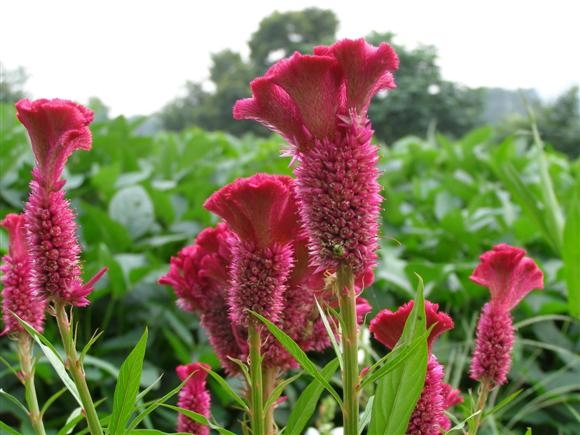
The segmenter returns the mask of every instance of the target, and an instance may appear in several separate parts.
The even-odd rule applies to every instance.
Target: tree
[[[413,49],[408,49],[393,42],[394,35],[390,33],[379,33],[373,32],[366,39],[375,46],[384,41],[391,44],[399,56],[401,66],[395,74],[397,89],[379,94],[369,108],[369,115],[378,138],[388,143],[406,135],[415,134],[424,135],[432,124],[439,131],[454,136],[460,136],[478,124],[482,106],[482,91],[463,87],[455,83],[443,80],[437,62],[437,51],[434,46],[422,45]]]
[[[24,89],[25,84],[28,79],[28,75],[23,67],[20,67],[14,70],[7,70],[4,65],[0,62],[0,103],[5,103],[12,104],[26,96]]]
[[[580,107],[579,88],[576,84],[559,96],[553,103],[542,108],[538,117],[538,127],[544,140],[554,146],[554,148],[567,154],[572,157],[576,157],[580,155]]]

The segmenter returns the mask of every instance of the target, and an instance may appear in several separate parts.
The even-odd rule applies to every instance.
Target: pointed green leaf
[[[323,385],[323,386],[335,399],[338,405],[342,407],[342,400],[336,391],[325,378],[321,375],[320,370],[308,357],[296,342],[283,331],[270,321],[262,316],[252,311],[252,315],[253,315],[265,324],[268,329],[282,345],[298,362],[305,371]]]
[[[235,435],[234,433],[220,426],[215,424],[210,421],[204,416],[198,413],[180,407],[167,404],[161,404],[161,406],[171,409],[180,413],[197,422],[208,426],[212,429],[217,430],[220,434],[227,435]]]
[[[294,405],[286,426],[286,433],[291,434],[295,434],[302,433],[309,420],[315,411],[319,398],[325,388],[315,378],[304,390]],[[340,364],[336,358],[330,362],[321,370],[321,374],[324,379],[329,381],[336,372]]]
[[[372,415],[368,435],[403,435],[406,431],[410,417],[423,388],[425,379],[428,356],[427,341],[425,337],[415,351],[407,357],[403,363],[380,380],[376,389]],[[410,343],[414,338],[424,336],[426,329],[426,321],[422,279],[420,279],[414,306],[405,325],[402,335],[399,341],[401,343]]]
[[[562,258],[564,262],[565,276],[568,293],[568,302],[570,315],[580,319],[580,176],[579,174],[575,187],[573,196],[566,211],[566,221],[563,233],[563,245]]]
[[[148,332],[146,328],[144,333],[136,345],[121,366],[114,394],[113,403],[113,408],[109,430],[110,435],[124,434],[126,425],[133,411],[140,384],[143,362],[147,341]]]
[[[240,408],[247,411],[248,408],[245,402],[231,387],[226,380],[212,370],[207,372],[214,380],[218,382],[222,391],[226,393]]]
[[[12,435],[21,435],[21,433],[20,432],[15,430],[0,420],[0,429],[3,429],[7,434]]]

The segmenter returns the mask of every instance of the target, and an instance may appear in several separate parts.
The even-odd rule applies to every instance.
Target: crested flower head
[[[45,182],[48,188],[59,180],[67,160],[74,151],[80,149],[91,150],[92,137],[88,125],[93,121],[93,113],[90,109],[70,101],[58,99],[50,100],[43,99],[32,101],[24,99],[16,103],[17,113],[18,118],[28,131],[41,180]]]
[[[204,206],[222,218],[237,236],[237,241],[233,244],[230,295],[231,317],[234,322],[243,326],[247,326],[250,310],[265,316],[274,322],[279,321],[284,307],[284,295],[294,262],[292,243],[300,229],[292,178],[284,176],[257,174],[251,177],[237,180],[214,193],[206,202]]]
[[[525,250],[505,244],[499,244],[480,256],[480,262],[471,276],[471,280],[478,284],[489,288],[491,295],[490,303],[499,309],[505,311],[511,311],[532,289],[543,289],[543,273],[532,259],[525,256]]]
[[[379,342],[391,349],[395,346],[402,334],[406,322],[413,308],[414,301],[410,301],[402,306],[395,312],[386,309],[378,313],[376,317],[370,323],[369,330]],[[438,336],[454,327],[454,323],[450,316],[439,310],[439,305],[426,300],[425,302],[426,322],[427,329],[434,325],[428,338],[428,343],[430,350],[434,341]]]
[[[23,328],[12,314],[13,313],[33,326],[38,331],[42,333],[45,314],[45,300],[30,287],[29,282],[30,265],[26,245],[26,232],[24,226],[24,215],[8,214],[0,223],[8,231],[9,243],[9,250],[8,255],[4,256],[0,268],[4,288],[2,292],[4,329],[1,334],[7,334],[23,332]]]
[[[229,284],[229,269],[232,258],[230,240],[233,234],[224,223],[220,223],[214,228],[207,228],[199,233],[193,244],[182,249],[176,257],[171,257],[170,271],[159,279],[158,283],[172,286],[177,297],[177,306],[186,311],[194,311],[199,313],[201,317],[201,323],[207,333],[208,338],[216,353],[222,365],[230,375],[236,374],[239,370],[238,366],[229,358],[242,359],[245,354],[245,341],[244,332],[231,322],[228,312]]]
[[[281,134],[291,144],[291,153],[300,161],[295,171],[297,176],[297,196],[302,205],[300,213],[309,238],[313,264],[322,271],[336,271],[340,265],[346,265],[358,276],[374,265],[378,243],[378,221],[381,200],[377,164],[377,148],[370,143],[372,133],[367,116],[369,101],[378,90],[395,88],[392,72],[399,66],[397,56],[387,43],[375,47],[360,39],[340,41],[331,46],[316,47],[313,55],[295,54],[274,64],[265,74],[251,82],[252,97],[238,101],[234,107],[233,114],[236,119],[252,119]]]
[[[72,102],[63,100],[38,100],[31,102],[25,99],[16,104],[18,118],[28,130],[36,160],[29,199],[25,206],[25,221],[31,265],[31,286],[34,292],[74,306],[85,306],[89,304],[87,297],[96,281],[107,271],[103,269],[84,285],[81,279],[81,269],[79,263],[80,247],[76,238],[75,214],[65,198],[63,188],[65,181],[60,178],[66,162],[74,150],[80,149],[89,150],[91,146],[91,134],[88,126],[93,116],[90,110]]]
[[[177,375],[181,381],[187,380],[185,384],[178,394],[178,406],[187,410],[195,412],[209,418],[210,414],[210,395],[206,387],[207,370],[212,369],[209,365],[202,363],[193,363],[186,365],[181,365],[176,368]],[[183,414],[178,414],[177,431],[191,433],[197,435],[206,435],[210,433],[209,427],[196,422]]]
[[[180,251],[177,256],[170,259],[170,271],[159,279],[158,283],[172,286],[178,298],[176,303],[182,310],[205,312],[207,307],[218,294],[223,294],[228,284],[228,269],[231,259],[231,249],[228,241],[233,235],[224,223],[220,223],[214,228],[206,228],[198,234],[194,244],[187,246]]]

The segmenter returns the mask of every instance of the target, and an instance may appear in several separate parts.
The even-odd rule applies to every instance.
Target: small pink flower
[[[96,281],[105,273],[106,269],[101,270],[95,277],[84,285],[81,279],[81,271],[79,263],[80,247],[76,238],[76,230],[75,215],[62,189],[65,183],[61,177],[66,161],[74,151],[80,149],[91,150],[91,134],[88,126],[94,116],[89,109],[69,101],[61,100],[38,100],[31,102],[25,98],[16,103],[17,116],[28,131],[37,164],[33,170],[30,197],[25,206],[25,224],[30,252],[31,268],[31,286],[34,292],[76,306],[85,306],[89,304],[87,297]]]
[[[177,304],[182,310],[199,312],[201,319],[201,323],[208,334],[208,338],[216,353],[222,365],[231,376],[239,372],[239,367],[229,358],[244,359],[246,352],[245,331],[233,325],[229,317],[228,295],[229,287],[229,269],[231,261],[231,248],[229,240],[233,235],[224,223],[220,223],[214,228],[207,228],[199,233],[194,243],[182,249],[176,257],[171,257],[170,271],[159,279],[158,283],[172,286],[178,298]]]
[[[451,424],[449,419],[445,414],[445,410],[461,401],[458,390],[454,390],[447,384],[443,382],[444,374],[444,368],[431,353],[433,343],[436,338],[444,332],[454,327],[453,320],[446,313],[438,311],[439,305],[425,300],[426,328],[433,327],[428,338],[429,356],[424,386],[421,395],[411,416],[406,433],[410,435],[439,435],[443,429],[448,430]],[[369,329],[375,338],[390,349],[394,348],[401,336],[406,322],[413,308],[414,300],[402,305],[397,311],[383,310],[371,321]]]
[[[525,256],[525,250],[504,244],[500,244],[481,255],[479,264],[471,276],[472,281],[489,288],[491,295],[490,302],[484,305],[477,327],[474,353],[471,363],[470,376],[476,380],[490,382],[494,385],[500,385],[505,383],[511,366],[511,353],[515,339],[515,335],[511,311],[533,288],[543,289],[543,273],[531,258]]]
[[[313,254],[313,264],[323,271],[336,271],[340,265],[346,265],[359,276],[375,264],[378,241],[378,222],[381,200],[377,164],[377,148],[370,143],[372,132],[367,116],[369,101],[378,90],[395,88],[392,72],[398,68],[397,56],[389,45],[372,46],[362,39],[340,41],[329,47],[316,47],[313,55],[296,54],[273,65],[264,75],[251,82],[252,98],[237,101],[233,112],[235,119],[254,119],[283,136],[292,146],[291,152],[300,163],[295,170],[297,177],[297,195],[302,204],[300,212],[310,240],[310,249]]]
[[[234,323],[247,327],[250,309],[268,318],[273,322],[279,322],[284,306],[284,296],[289,278],[294,264],[292,242],[300,230],[292,179],[288,177],[263,174],[257,174],[251,177],[237,180],[214,193],[203,205],[209,210],[221,217],[237,236],[232,248],[230,303],[231,308],[230,315]]]
[[[0,270],[3,274],[2,281],[4,288],[2,292],[3,306],[3,319],[5,327],[1,334],[15,334],[24,330],[12,313],[13,313],[33,326],[37,331],[42,332],[45,314],[45,302],[42,297],[32,290],[29,284],[30,265],[26,245],[26,234],[24,226],[24,215],[8,214],[0,223],[0,225],[8,230],[9,242],[9,250],[8,255],[4,256]]]
[[[210,416],[210,395],[206,387],[207,370],[212,369],[209,365],[202,363],[194,363],[186,365],[181,365],[176,368],[177,375],[182,382],[188,379],[178,395],[178,406],[185,409],[195,412],[209,418]],[[191,433],[197,435],[207,435],[211,432],[208,427],[192,420],[184,414],[178,414],[177,431]]]

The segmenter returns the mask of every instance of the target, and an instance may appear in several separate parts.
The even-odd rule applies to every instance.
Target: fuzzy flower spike
[[[31,101],[24,99],[16,104],[18,120],[27,128],[36,162],[32,173],[31,190],[29,199],[25,206],[25,221],[31,265],[31,286],[33,291],[55,301],[76,306],[85,306],[89,304],[87,297],[92,290],[94,284],[104,273],[106,269],[101,270],[95,277],[85,284],[81,281],[81,269],[79,263],[80,247],[76,238],[76,226],[74,213],[65,197],[64,186],[65,180],[61,178],[65,163],[75,150],[91,150],[91,134],[88,126],[93,118],[93,114],[89,109],[69,101],[57,99]]]
[[[4,256],[0,267],[4,288],[2,292],[4,329],[1,334],[15,334],[24,330],[12,314],[12,312],[30,324],[39,332],[43,331],[45,302],[29,285],[28,279],[30,270],[30,263],[28,257],[26,243],[26,234],[24,226],[24,215],[8,214],[0,223],[0,225],[8,230],[9,242],[9,250],[8,255]]]
[[[433,327],[428,338],[429,356],[424,386],[420,397],[410,418],[406,434],[419,435],[439,435],[444,430],[448,430],[451,426],[451,422],[445,414],[445,410],[462,401],[459,391],[443,382],[444,374],[444,368],[432,353],[432,347],[435,340],[438,336],[454,327],[453,320],[445,313],[438,310],[438,305],[425,300],[426,324],[427,328]],[[386,309],[378,313],[376,317],[370,323],[369,330],[377,340],[389,348],[394,348],[402,334],[405,323],[412,310],[414,302],[410,301],[402,306],[395,312]]]
[[[477,327],[474,353],[471,364],[470,375],[473,379],[496,385],[505,384],[511,364],[511,353],[515,338],[511,311],[532,289],[543,289],[543,273],[532,259],[525,256],[526,252],[522,249],[505,244],[500,244],[481,255],[479,264],[469,278],[476,283],[489,288],[491,295],[490,302],[484,305]]]
[[[210,395],[206,387],[207,370],[212,369],[209,365],[202,363],[194,363],[186,365],[181,365],[176,368],[177,375],[181,381],[187,381],[178,395],[178,406],[185,409],[195,412],[209,418],[210,416]],[[197,435],[208,435],[210,431],[209,427],[196,422],[183,414],[178,414],[177,430],[180,432],[185,432]]]
[[[378,235],[378,222],[381,200],[377,164],[377,148],[370,143],[373,132],[367,117],[367,108],[373,96],[378,90],[395,88],[392,72],[398,68],[398,58],[391,47],[384,43],[377,48],[360,39],[340,41],[331,46],[315,47],[313,55],[303,55],[298,53],[273,65],[265,74],[251,82],[252,97],[236,102],[233,112],[235,119],[254,119],[283,136],[291,146],[290,152],[299,162],[295,172],[297,176],[297,197],[302,204],[301,214],[309,239],[314,264],[319,270],[333,272],[343,265],[349,267],[358,277],[375,264]]]

